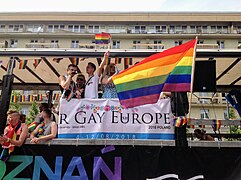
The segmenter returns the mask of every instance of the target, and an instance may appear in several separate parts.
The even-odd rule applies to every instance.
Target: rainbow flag
[[[38,66],[42,59],[34,59],[34,61],[33,65],[36,70],[37,65]]]
[[[59,98],[59,94],[54,94],[53,96],[53,100],[58,100]]]
[[[39,101],[42,101],[43,99],[42,94],[38,94],[37,97],[38,102]]]
[[[60,63],[61,60],[63,60],[63,58],[53,58],[53,61],[57,63]]]
[[[19,60],[19,69],[25,69],[27,65],[28,60]]]
[[[132,58],[124,58],[124,61],[125,65],[132,65],[133,63]]]
[[[32,121],[32,123],[28,125],[28,131],[30,132],[35,131],[33,130],[37,127],[38,123],[34,121],[33,123]]]
[[[176,127],[180,127],[184,125],[188,122],[187,118],[184,116],[180,116],[178,117],[174,117],[173,121],[174,123],[172,124]]]
[[[28,95],[28,102],[32,102],[33,100],[33,95]]]
[[[95,34],[95,43],[98,44],[109,44],[110,43],[111,35],[109,33],[105,33],[103,32],[99,34]]]
[[[121,58],[115,58],[115,64],[121,64]]]
[[[213,124],[212,127],[214,131],[218,131],[220,129],[221,125],[221,120],[213,120]]]
[[[192,67],[194,62],[195,52],[195,47],[197,42],[197,38],[184,44],[166,50],[160,53],[155,54],[143,60],[139,63],[123,71],[116,75],[112,78],[115,85],[120,103],[125,107],[128,108],[146,104],[152,104],[157,102],[159,98],[161,92],[187,92],[191,90],[191,81]]]
[[[69,57],[69,59],[71,62],[73,64],[77,66],[79,63],[79,58],[75,57]]]
[[[15,103],[17,102],[17,96],[16,95],[12,95],[12,102]]]
[[[25,102],[25,95],[20,95],[20,102]]]

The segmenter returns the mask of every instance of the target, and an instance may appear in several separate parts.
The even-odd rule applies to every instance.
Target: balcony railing
[[[165,45],[163,44],[152,44],[146,43],[148,44],[132,44],[132,48],[135,49],[164,49]]]
[[[27,43],[25,44],[26,48],[59,48],[59,44],[57,43]]]

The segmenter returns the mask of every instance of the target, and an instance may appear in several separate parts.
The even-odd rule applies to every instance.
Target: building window
[[[71,48],[79,48],[79,40],[72,40],[71,43]]]
[[[146,33],[146,26],[134,26],[134,33]]]
[[[113,46],[113,49],[120,49],[120,41],[118,40],[113,40],[112,42]]]
[[[58,46],[59,41],[57,40],[51,40],[51,42],[50,47],[53,48],[59,48],[59,44]]]
[[[23,25],[9,25],[8,33],[9,32],[23,32]]]
[[[48,32],[54,32],[60,30],[64,30],[65,26],[66,25],[48,25],[47,33]]]
[[[156,45],[154,45],[154,49],[163,49],[164,48],[162,44],[162,41],[160,40],[154,40],[154,44],[158,44]]]
[[[197,44],[204,44],[204,40],[198,40]]]
[[[133,41],[133,48],[136,49],[140,49],[140,47],[141,46],[137,45],[141,43],[141,41],[135,41],[137,40]]]
[[[89,25],[88,28],[88,32],[91,33],[100,33],[100,26],[98,25]]]
[[[173,29],[175,29],[175,33],[187,33],[187,26],[184,26],[178,25]]]
[[[183,41],[182,40],[178,40],[173,43],[175,43],[175,47],[176,46],[182,45]]]
[[[10,48],[17,48],[17,46],[18,40],[14,39],[11,39],[10,42]]]
[[[27,29],[26,27],[27,32],[43,32],[43,25],[27,25]]]
[[[170,26],[169,33],[171,33],[171,34],[175,33],[175,26]]]
[[[5,25],[0,25],[0,32],[5,32]]]
[[[68,28],[69,31],[74,32],[81,33],[85,33],[85,27],[86,29],[85,25],[69,25]]]
[[[228,120],[229,118],[227,109],[225,109],[224,112],[224,119]]]
[[[109,28],[108,29],[107,32],[110,33],[126,33],[127,32],[126,27],[127,26],[117,25],[111,25],[107,27]]]
[[[200,118],[203,119],[209,119],[209,110],[207,109],[201,109],[200,112]]]
[[[219,49],[224,49],[225,48],[224,41],[222,41],[218,40],[217,43],[219,47]]]
[[[30,42],[30,48],[34,48],[37,47],[38,41],[37,39],[32,39]]]

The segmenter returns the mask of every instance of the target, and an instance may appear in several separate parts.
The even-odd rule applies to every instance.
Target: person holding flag
[[[89,62],[86,68],[86,71],[88,75],[88,79],[85,84],[85,98],[96,99],[98,98],[98,89],[99,79],[104,69],[105,64],[107,59],[108,59],[110,53],[107,49],[107,51],[104,55],[103,59],[98,69],[98,71],[95,75],[96,68],[95,64],[91,62]]]
[[[14,151],[14,146],[18,146],[18,147],[22,146],[22,145],[27,137],[28,133],[28,129],[26,125],[20,121],[20,115],[17,111],[11,110],[9,110],[7,114],[7,120],[9,124],[5,129],[3,135],[0,135],[0,144],[1,144],[3,149],[1,155],[0,154],[0,159],[6,162],[8,159],[10,155],[10,153]]]
[[[114,84],[112,80],[112,77],[119,72],[119,71],[114,63],[111,63],[107,65],[101,79],[102,89],[103,90],[103,94],[102,98],[118,98],[116,89]],[[105,64],[106,64],[106,62],[102,62]],[[105,61],[107,60],[105,59],[104,59]]]

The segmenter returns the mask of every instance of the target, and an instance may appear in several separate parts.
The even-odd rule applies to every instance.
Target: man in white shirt
[[[95,75],[94,73],[96,69],[96,65],[90,62],[89,62],[86,68],[86,71],[88,75],[88,80],[86,81],[85,90],[85,98],[96,99],[98,98],[98,89],[99,79],[103,71],[105,63],[109,56],[109,51],[107,51],[104,55],[104,57],[101,63],[99,69],[98,67],[98,71]]]

